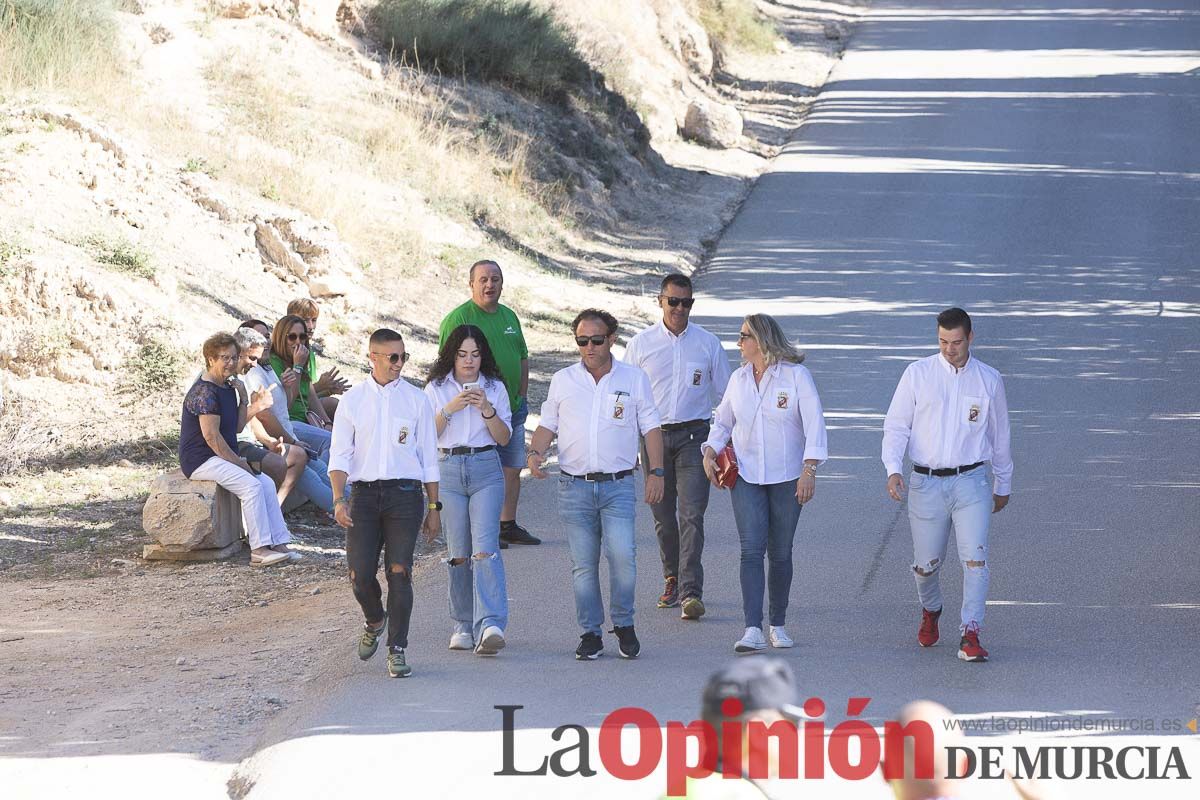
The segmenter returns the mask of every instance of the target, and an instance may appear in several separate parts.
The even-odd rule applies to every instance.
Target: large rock
[[[162,546],[157,550],[182,554],[197,551],[226,549],[240,542],[243,528],[240,502],[237,497],[211,481],[194,481],[184,477],[180,470],[158,476],[143,509],[143,528]]]
[[[740,141],[743,128],[743,121],[741,115],[735,108],[705,99],[695,99],[689,105],[686,113],[683,131],[685,137],[712,147],[731,148],[737,146]]]

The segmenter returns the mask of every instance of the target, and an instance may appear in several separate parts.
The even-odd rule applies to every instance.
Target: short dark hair
[[[674,285],[692,292],[693,286],[691,279],[686,275],[679,273],[672,273],[663,278],[660,287],[660,294],[664,293],[669,285]]]
[[[269,331],[273,327],[261,320],[251,318],[243,321],[238,325],[239,329],[244,328],[254,329],[258,326],[266,327]]]
[[[503,274],[502,269],[496,261],[489,259],[482,259],[472,264],[469,271],[469,283],[473,282],[474,277],[474,273],[477,267],[484,265],[494,266],[498,271],[503,281]]]
[[[380,328],[373,332],[369,339],[369,345],[380,345],[398,341],[403,342],[403,336],[394,330],[386,328]]]
[[[937,317],[937,323],[939,328],[947,330],[954,330],[962,327],[964,334],[970,334],[972,330],[972,325],[970,315],[964,310],[957,307],[952,307],[939,313]]]
[[[606,325],[608,335],[616,334],[619,325],[618,321],[613,315],[606,311],[593,308],[589,308],[580,312],[573,321],[571,325],[571,329],[573,334],[577,332],[578,326],[581,322],[587,319],[594,319],[600,321]]]
[[[232,346],[236,352],[240,354],[240,350],[234,337],[228,333],[221,332],[214,334],[206,339],[202,346],[202,353],[206,366],[216,359],[220,352]]]

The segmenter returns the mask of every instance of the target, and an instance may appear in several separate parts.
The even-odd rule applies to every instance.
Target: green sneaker
[[[390,677],[395,678],[409,677],[412,673],[411,667],[406,664],[405,654],[403,649],[399,649],[388,654],[387,661],[387,668]]]
[[[364,630],[358,643],[358,657],[362,660],[368,660],[374,655],[377,650],[379,640],[386,630],[387,624],[387,618],[385,613],[384,619],[377,628],[373,628],[364,622]]]

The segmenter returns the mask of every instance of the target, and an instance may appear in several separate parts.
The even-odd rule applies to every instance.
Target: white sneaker
[[[454,632],[450,638],[449,645],[449,650],[472,650],[474,646],[472,635],[470,632]]]
[[[761,628],[755,627],[747,627],[743,636],[735,645],[734,650],[739,653],[745,653],[761,651],[767,649],[767,642],[763,635]]]
[[[777,648],[790,648],[794,646],[794,642],[788,634],[786,630],[783,626],[769,626],[769,638],[771,646]]]
[[[475,649],[476,655],[496,655],[506,644],[503,633],[497,626],[489,626],[483,630],[480,642]]]

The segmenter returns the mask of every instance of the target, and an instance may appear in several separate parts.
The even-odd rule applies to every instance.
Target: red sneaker
[[[918,634],[918,642],[923,647],[930,647],[936,644],[939,639],[939,632],[938,623],[942,610],[932,611],[922,608],[922,618]]]
[[[957,655],[959,659],[970,662],[985,662],[988,658],[988,652],[980,645],[978,627],[972,624],[964,632],[960,642],[960,648]]]

